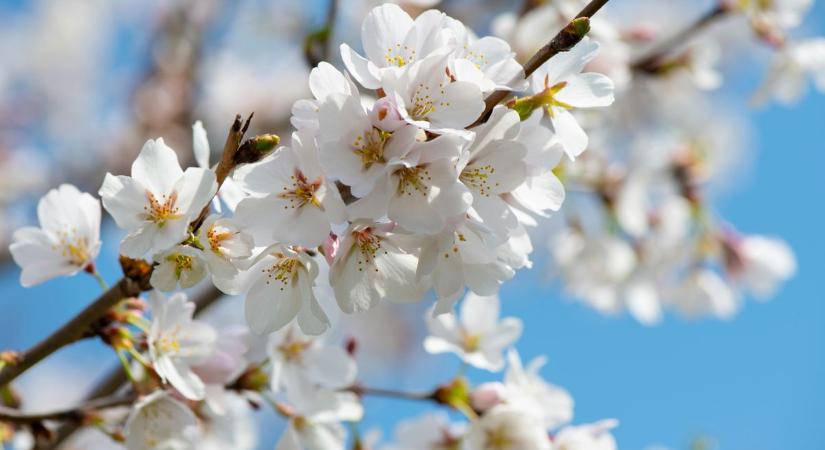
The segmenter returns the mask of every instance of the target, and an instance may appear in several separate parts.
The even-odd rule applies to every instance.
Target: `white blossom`
[[[128,450],[195,450],[193,440],[197,432],[197,419],[193,412],[186,406],[161,389],[139,400],[133,408],[125,425],[126,446]]]
[[[175,152],[164,143],[162,139],[148,140],[132,165],[132,177],[107,174],[99,192],[104,206],[120,227],[130,232],[121,244],[121,253],[128,257],[139,258],[148,253],[156,254],[167,250],[185,238],[189,224],[211,200],[217,189],[215,173],[201,168],[188,168],[184,173],[179,164]]]
[[[281,329],[295,319],[303,332],[310,335],[319,335],[329,328],[330,322],[320,305],[313,290],[318,273],[318,262],[302,249],[276,244],[263,250],[253,259],[251,267],[243,273],[238,285],[243,286],[239,289],[246,292],[245,315],[250,328],[259,335],[265,335]]]
[[[529,412],[537,417],[545,428],[554,428],[569,422],[573,416],[573,398],[563,389],[548,383],[542,378],[539,372],[546,362],[544,357],[536,358],[528,364],[526,368],[522,366],[521,358],[515,350],[511,350],[508,354],[508,367],[505,375],[504,386],[504,403]]]
[[[334,290],[336,299],[341,309],[347,313],[359,312],[369,310],[382,300],[404,303],[421,301],[428,287],[426,283],[416,279],[416,269],[419,261],[415,250],[404,236],[393,233],[394,225],[389,223],[356,222],[350,225],[343,235],[336,255],[330,271],[330,283]]]
[[[355,395],[347,392],[339,392],[323,389],[319,389],[292,399],[292,408],[289,412],[289,423],[286,430],[276,445],[276,450],[343,450],[345,447],[346,433],[341,421],[359,421],[363,415],[363,408]]]
[[[773,98],[786,105],[791,105],[797,102],[805,93],[808,87],[808,78],[812,78],[815,88],[821,93],[825,93],[825,37],[795,42],[789,42],[777,53],[769,69],[766,80],[754,96],[754,101],[758,104],[763,104]]]
[[[153,270],[150,281],[152,286],[156,289],[166,292],[174,290],[179,286],[183,289],[190,288],[202,280],[208,274],[203,256],[203,251],[187,245],[178,245],[154,257],[156,264]]]
[[[247,197],[239,203],[236,212],[236,220],[243,225],[244,230],[252,234],[259,245],[266,246],[274,242],[311,247],[319,246],[329,236],[331,224],[344,222],[344,206],[337,189],[325,176],[318,159],[318,150],[313,136],[294,133],[291,147],[282,147],[259,163],[246,165],[236,170],[235,176],[242,188],[260,197]]]
[[[540,97],[549,124],[569,158],[574,159],[587,149],[589,140],[587,135],[571,112],[573,109],[610,106],[614,100],[614,85],[610,78],[598,73],[581,73],[585,66],[594,59],[599,50],[599,44],[586,37],[569,51],[556,54],[534,72],[530,77],[530,91]]]
[[[569,426],[562,429],[553,437],[554,448],[561,450],[617,450],[617,445],[615,440],[609,431],[619,425],[616,420],[608,419],[591,424],[575,426]]]
[[[89,194],[80,192],[75,186],[65,184],[50,191],[39,201],[37,210],[40,227],[24,227],[16,231],[9,249],[14,260],[22,269],[20,281],[23,286],[28,287],[41,283],[55,277],[73,275],[84,269],[94,270],[94,261],[100,250],[100,223],[101,215],[100,202]]]
[[[540,420],[529,412],[509,405],[502,405],[494,408],[472,423],[467,435],[468,448],[475,450],[549,450],[553,449],[548,433]]]
[[[318,386],[331,389],[341,389],[351,386],[355,379],[357,368],[354,360],[342,347],[328,344],[321,338],[306,336],[294,327],[287,327],[271,335],[267,344],[267,351],[271,368],[270,383],[273,392],[303,390],[311,390]]]
[[[363,21],[361,36],[366,58],[361,56],[345,44],[341,44],[341,57],[348,70],[361,85],[369,89],[376,89],[380,87],[382,76],[387,72],[403,68],[443,49],[449,43],[450,33],[444,26],[444,14],[438,11],[430,10],[420,15],[414,20],[398,6],[393,4],[384,4],[373,8]]]
[[[464,362],[478,368],[494,371],[501,370],[504,366],[504,351],[520,337],[523,323],[519,319],[510,317],[499,320],[500,303],[497,296],[482,297],[471,292],[467,294],[461,305],[461,312],[459,318],[449,312],[434,317],[428,316],[427,323],[430,334],[424,341],[424,346],[427,351],[434,354],[449,352],[457,354]]]
[[[215,330],[206,323],[194,321],[193,316],[195,305],[187,300],[184,293],[176,293],[167,299],[157,291],[151,291],[150,302],[153,316],[148,335],[149,355],[154,368],[163,381],[170,384],[185,397],[192,400],[202,400],[205,394],[205,384],[193,370],[193,366],[200,364],[212,353],[217,336]]]

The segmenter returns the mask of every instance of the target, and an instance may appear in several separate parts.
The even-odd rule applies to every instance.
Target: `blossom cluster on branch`
[[[377,395],[421,401],[461,413],[461,424],[435,413],[398,426],[395,442],[379,448],[402,450],[615,450],[614,419],[574,426],[572,395],[541,378],[542,356],[524,366],[514,346],[523,331],[519,318],[500,318],[499,287],[529,266],[538,223],[549,219],[561,228],[549,238],[551,255],[568,292],[602,313],[628,311],[641,322],[653,325],[669,307],[688,315],[733,316],[747,292],[767,298],[796,271],[793,253],[780,239],[739,233],[712,213],[703,187],[724,162],[724,148],[729,142],[701,96],[721,83],[712,42],[654,50],[636,59],[631,47],[653,39],[653,31],[642,29],[619,30],[611,21],[575,15],[600,1],[563,0],[501,16],[494,23],[495,36],[478,37],[461,22],[435,9],[412,17],[396,4],[385,4],[372,9],[361,26],[362,54],[344,43],[339,47],[343,70],[323,61],[309,72],[310,98],[296,101],[290,112],[294,131],[284,144],[272,133],[243,139],[252,118],[233,123],[219,162],[210,163],[210,143],[200,121],[191,126],[194,167],[182,168],[178,155],[162,138],[146,141],[127,175],[106,174],[96,198],[67,183],[47,193],[37,206],[39,226],[17,229],[10,248],[25,287],[81,272],[93,274],[110,293],[94,264],[100,250],[101,205],[126,235],[118,247],[127,280],[135,266],[147,281],[148,301],[127,297],[83,332],[83,337],[99,337],[116,352],[131,383],[121,391],[131,403],[121,411],[122,402],[43,417],[29,417],[0,410],[0,443],[32,433],[38,442],[50,442],[45,420],[76,420],[96,427],[129,449],[251,449],[258,445],[249,418],[254,407],[271,406],[286,422],[276,450],[375,449],[380,445],[355,426],[364,417],[363,396]],[[432,302],[424,319],[429,333],[422,346],[431,354],[453,353],[467,366],[505,374],[500,381],[474,385],[461,373],[424,394],[367,387],[359,381],[356,341],[338,342],[332,333],[338,313],[365,313],[383,302],[406,303]],[[822,90],[825,67],[821,41],[790,43],[783,32],[798,25],[810,1],[724,3],[699,23],[736,13],[746,16],[760,40],[780,49],[760,97],[791,101],[799,96],[809,73]],[[247,327],[221,327],[196,318],[196,306],[182,291],[205,281],[225,295],[242,296]],[[0,360],[0,374],[26,357],[9,353]],[[260,359],[250,347],[253,335],[267,343]]]

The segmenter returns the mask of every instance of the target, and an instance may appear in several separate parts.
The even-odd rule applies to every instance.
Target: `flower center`
[[[295,341],[287,342],[277,347],[279,352],[283,355],[284,359],[288,361],[298,362],[302,360],[303,354],[310,346],[310,342],[297,340]]]
[[[180,253],[175,253],[177,254],[170,255],[166,257],[166,260],[172,262],[175,266],[175,276],[179,280],[184,270],[191,270],[193,265],[193,259],[191,256]]]
[[[320,187],[322,182],[320,177],[310,183],[307,178],[301,171],[296,168],[294,174],[290,177],[291,181],[291,186],[285,186],[282,192],[278,194],[278,197],[289,201],[289,205],[285,205],[284,208],[300,208],[309,204],[323,210],[321,202],[317,198],[315,194]]]
[[[90,256],[88,247],[89,247],[87,238],[78,236],[76,231],[73,227],[70,231],[63,231],[58,233],[58,244],[53,246],[53,250],[58,253],[73,265],[82,267],[86,265]]]
[[[384,57],[386,63],[390,66],[402,67],[414,61],[416,57],[416,50],[412,50],[406,45],[402,46],[399,42],[394,47],[388,47]]]
[[[283,285],[279,289],[283,291],[286,286],[296,280],[298,276],[298,271],[303,265],[298,258],[286,256],[285,254],[278,252],[272,254],[278,258],[277,262],[268,268],[262,269],[262,272],[267,273],[267,279],[266,283],[269,284],[273,281],[279,282]]]
[[[381,239],[373,234],[369,228],[365,229],[365,230],[352,232],[355,239],[355,245],[357,246],[362,258],[359,258],[357,263],[359,272],[364,270],[364,263],[372,263],[376,255],[381,249]],[[378,273],[378,269],[377,267],[373,269]],[[385,255],[388,252],[384,251]]]
[[[156,223],[159,227],[163,227],[168,220],[174,220],[183,217],[180,213],[179,209],[176,205],[178,193],[174,191],[168,195],[163,195],[160,200],[151,192],[147,190],[146,193],[148,204],[144,206],[144,218],[152,222]]]
[[[555,96],[567,86],[567,82],[563,81],[548,87],[549,81],[547,76],[545,79],[545,90],[537,96],[540,103],[544,106],[550,117],[554,117],[554,108],[560,108],[568,110],[572,110],[573,106],[564,102],[559,101]]]
[[[476,190],[480,195],[490,197],[490,178],[495,172],[495,167],[491,164],[486,164],[481,166],[466,167],[461,173],[459,177],[464,184]],[[493,186],[499,186],[498,181]]]
[[[223,242],[229,239],[237,234],[224,228],[219,230],[217,226],[213,225],[207,232],[207,239],[211,250],[215,253],[222,255],[225,253],[221,247]]]
[[[374,127],[369,131],[365,132],[356,138],[352,145],[356,154],[361,158],[362,166],[363,170],[369,170],[373,164],[378,163],[382,164],[386,162],[384,155],[384,148],[387,141],[393,133],[380,130]]]
[[[492,430],[487,430],[486,435],[485,449],[492,450],[508,450],[514,443],[508,434],[505,427],[499,427]]]
[[[411,195],[416,192],[426,197],[429,191],[429,187],[427,183],[432,180],[427,169],[423,166],[405,168],[397,169],[394,173],[398,178],[397,195]]]
[[[436,104],[430,93],[430,87],[420,83],[415,90],[412,99],[412,106],[409,110],[409,115],[415,120],[424,120],[432,113],[436,111]],[[449,106],[449,103],[442,103],[441,106]],[[441,94],[443,95],[444,91],[442,86]]]
[[[462,332],[463,342],[463,346],[466,351],[471,353],[479,350],[479,346],[481,339],[481,335],[476,335],[470,334],[466,332]]]

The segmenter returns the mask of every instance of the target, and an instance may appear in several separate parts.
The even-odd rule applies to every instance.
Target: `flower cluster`
[[[418,450],[615,450],[614,419],[573,426],[573,397],[540,377],[544,357],[523,365],[514,345],[523,332],[521,319],[500,317],[499,286],[529,266],[540,219],[557,213],[549,251],[567,291],[601,313],[627,311],[645,325],[659,322],[669,307],[687,315],[733,316],[747,294],[767,299],[796,271],[793,253],[780,239],[744,234],[715,216],[706,199],[705,185],[722,175],[736,141],[726,120],[708,113],[716,106],[703,96],[725,80],[713,66],[719,59],[718,47],[705,43],[688,46],[675,55],[633,55],[632,43],[645,40],[649,30],[622,30],[605,20],[570,22],[583,4],[580,0],[561,0],[496,19],[493,28],[498,36],[478,37],[461,22],[433,9],[413,17],[392,2],[372,9],[361,26],[362,54],[344,43],[339,48],[344,71],[322,61],[309,72],[309,97],[291,105],[292,134],[284,146],[270,133],[242,141],[247,126],[233,128],[220,161],[213,168],[206,131],[199,121],[192,126],[193,167],[182,168],[178,155],[162,138],[146,141],[127,176],[106,173],[97,199],[67,183],[43,196],[36,211],[41,226],[18,229],[9,248],[26,287],[85,270],[103,282],[94,265],[100,249],[101,204],[125,235],[118,249],[124,263],[145,267],[150,299],[126,298],[84,333],[101,337],[120,356],[135,402],[109,435],[130,449],[253,449],[257,444],[250,422],[251,408],[268,403],[286,423],[277,450],[343,450],[351,440],[355,449]],[[336,342],[336,315],[366,312],[385,302],[416,303],[434,298],[424,320],[429,332],[422,346],[430,354],[452,353],[474,369],[505,373],[502,380],[475,386],[461,374],[423,395],[368,388],[359,380],[355,341]],[[810,74],[818,88],[825,89],[825,48],[819,40],[789,43],[783,33],[799,25],[810,1],[722,3],[713,15],[742,14],[760,39],[780,49],[760,99],[796,100]],[[443,415],[430,415],[399,425],[395,443],[382,446],[346,429],[363,418],[362,397],[389,393],[454,409],[466,420],[454,424]],[[245,326],[216,325],[197,317],[199,306],[179,290],[197,287],[204,280],[223,294],[243,297]],[[574,42],[528,72],[518,61],[548,41],[547,30],[561,30]],[[88,418],[107,432],[103,417]],[[490,101],[504,91],[507,102]]]

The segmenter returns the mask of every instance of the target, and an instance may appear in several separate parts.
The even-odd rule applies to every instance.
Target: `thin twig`
[[[730,9],[724,3],[720,2],[717,6],[707,12],[681,31],[657,44],[649,54],[639,59],[630,65],[635,70],[646,72],[655,72],[667,56],[676,48],[682,46],[694,36],[718,20],[726,16]]]
[[[17,361],[13,364],[5,364],[0,371],[0,386],[6,385],[30,368],[51,354],[65,346],[84,338],[93,326],[97,322],[113,307],[123,299],[136,296],[147,287],[146,280],[140,280],[124,277],[72,319],[52,334],[31,348],[19,354]]]
[[[223,150],[221,159],[215,170],[217,185],[216,196],[225,180],[236,166],[235,155],[249,126],[254,113],[251,113],[244,122],[240,115],[236,115],[235,119],[230,127]],[[210,206],[209,202],[202,210],[196,220],[192,222],[191,227],[193,230],[197,230],[206,218],[209,212]]]
[[[121,406],[130,405],[136,398],[134,394],[121,394],[95,399],[75,407],[60,410],[38,413],[26,413],[16,409],[0,406],[0,422],[4,422],[21,424],[42,422],[46,420],[82,422],[89,412]]]
[[[332,38],[338,10],[338,0],[329,0],[325,22],[322,28],[312,32],[306,36],[304,43],[304,53],[305,59],[309,67],[315,67],[322,61],[329,61],[331,54],[331,48]]]
[[[114,395],[122,388],[127,385],[128,380],[121,365],[117,364],[108,371],[107,375],[86,395],[86,401],[88,402]],[[39,447],[39,450],[52,450],[57,448],[81,427],[82,423],[75,421],[64,422],[55,432],[54,440],[47,445]],[[211,287],[193,300],[196,307],[194,316],[199,316],[218,300],[225,295],[215,287]]]
[[[592,0],[589,4],[584,7],[571,21],[565,28],[560,31],[544,46],[533,55],[524,66],[524,72],[525,78],[529,77],[533,72],[555,55],[562,52],[568,51],[584,38],[583,34],[573,32],[574,23],[577,19],[590,18],[604,6],[609,0]],[[501,90],[491,93],[485,100],[485,108],[478,120],[467,128],[472,128],[481,124],[487,121],[494,107],[507,97],[511,91]]]
[[[416,401],[437,401],[435,394],[432,392],[423,393],[417,392],[410,392],[397,390],[357,386],[353,386],[348,390],[360,396],[371,396],[392,398]]]

